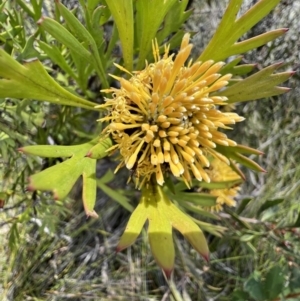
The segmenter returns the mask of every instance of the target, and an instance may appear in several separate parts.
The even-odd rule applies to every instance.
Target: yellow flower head
[[[226,105],[227,98],[218,96],[217,92],[228,84],[231,74],[221,75],[219,71],[225,63],[210,60],[205,62],[194,62],[190,61],[185,65],[193,46],[189,43],[189,34],[184,34],[180,49],[175,59],[169,53],[169,47],[165,47],[165,53],[161,59],[157,43],[153,43],[153,51],[155,62],[151,64],[147,64],[144,70],[135,72],[131,74],[121,66],[117,66],[131,75],[129,80],[113,76],[120,82],[120,89],[112,88],[104,91],[113,95],[113,99],[106,99],[106,103],[100,106],[109,110],[108,115],[100,120],[110,122],[104,131],[112,136],[115,143],[114,148],[120,149],[121,162],[117,169],[125,165],[129,170],[134,170],[139,183],[140,188],[155,173],[157,183],[161,185],[164,183],[164,174],[169,171],[176,177],[182,177],[188,186],[193,176],[200,181],[210,182],[209,175],[205,169],[210,165],[208,157],[212,155],[219,158],[228,164],[228,159],[214,150],[217,144],[225,146],[236,146],[235,142],[227,138],[227,136],[218,129],[228,129],[228,126],[245,119],[234,113],[227,113],[219,111],[217,106]]]
[[[232,170],[232,168],[225,163],[218,159],[214,159],[211,163],[210,169],[208,173],[210,178],[213,182],[227,182],[231,181],[240,180],[241,178],[236,172]],[[210,208],[213,211],[219,211],[223,209],[224,204],[230,207],[237,205],[234,199],[237,195],[240,189],[240,185],[236,185],[229,188],[219,189],[211,189],[210,194],[217,197],[216,201],[216,205]]]

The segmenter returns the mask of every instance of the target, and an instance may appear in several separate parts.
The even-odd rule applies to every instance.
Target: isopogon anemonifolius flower
[[[164,55],[160,57],[158,44],[154,41],[153,46],[154,63],[147,64],[144,70],[130,73],[122,67],[117,66],[130,75],[129,79],[113,76],[120,84],[120,88],[111,88],[102,91],[112,94],[112,98],[106,100],[105,104],[98,107],[108,109],[108,115],[99,120],[110,122],[103,132],[110,135],[116,144],[111,149],[119,149],[121,160],[117,170],[125,165],[130,170],[134,170],[138,186],[141,187],[154,173],[158,184],[162,185],[164,181],[164,175],[169,171],[176,177],[181,177],[188,186],[194,176],[199,181],[211,182],[206,168],[210,166],[210,158],[215,157],[229,165],[229,161],[226,157],[215,150],[216,145],[229,146],[236,146],[235,142],[229,139],[221,130],[230,129],[230,126],[245,119],[234,112],[221,112],[218,107],[226,104],[227,97],[217,96],[216,92],[225,87],[230,79],[232,74],[221,75],[220,71],[225,63],[209,60],[204,62],[188,60],[193,45],[189,43],[189,34],[185,34],[179,51],[174,59],[174,54],[169,55],[169,46],[166,46]]]

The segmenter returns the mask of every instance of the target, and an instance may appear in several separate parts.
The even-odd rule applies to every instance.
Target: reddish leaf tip
[[[89,150],[88,153],[84,156],[87,157],[91,158],[92,154],[91,150],[90,152]]]
[[[43,16],[37,21],[37,25],[42,25],[40,24],[44,21],[44,17]]]
[[[56,191],[54,191],[53,196],[55,201],[59,200],[60,199]]]
[[[276,66],[278,68],[284,64],[284,62],[277,62],[279,63],[275,63],[274,66]]]
[[[98,218],[99,217],[97,213],[93,210],[92,211],[88,211],[86,212],[87,218],[91,217],[94,218]]]
[[[290,28],[283,28],[282,30],[284,33],[290,30],[288,29]]]
[[[118,253],[122,251],[127,248],[127,246],[123,246],[119,245],[117,246],[115,251],[117,252],[115,253]]]
[[[291,78],[296,72],[297,71],[293,71],[289,72],[290,76]]]
[[[26,191],[27,191],[31,192],[36,190],[32,184],[29,184],[26,189]]]
[[[204,258],[206,262],[209,262],[210,260],[209,256],[210,258],[209,253],[205,254],[201,254],[203,258]]]
[[[24,148],[22,146],[21,148],[17,148],[17,151],[21,153],[24,153]]]
[[[173,267],[172,269],[164,269],[162,268],[163,271],[165,275],[168,280],[170,279],[173,271]]]

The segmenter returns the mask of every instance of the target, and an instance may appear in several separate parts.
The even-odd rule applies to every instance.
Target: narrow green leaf
[[[117,252],[121,251],[126,248],[133,244],[139,235],[146,221],[147,217],[147,212],[143,198],[142,198],[139,204],[135,210],[133,211],[122,236],[121,237],[117,247]]]
[[[246,40],[236,43],[230,48],[226,54],[229,56],[236,55],[234,54],[244,53],[248,51],[259,47],[268,43],[268,42],[273,40],[279,37],[287,32],[287,28],[281,28],[283,29],[279,29],[271,31],[265,33]]]
[[[115,176],[111,169],[107,169],[109,170],[98,180],[99,183],[106,184],[110,182],[114,179]]]
[[[162,26],[162,28],[158,31],[157,35],[157,39],[159,45],[160,44],[172,33],[173,33],[177,32],[184,23],[189,17],[192,13],[192,10],[186,11],[185,10],[188,4],[188,0],[185,0],[181,1],[176,1],[167,13],[165,17]]]
[[[0,49],[0,76],[2,77],[0,80],[0,97],[9,97],[21,99],[26,98],[47,101],[58,104],[80,107],[92,110],[96,110],[94,107],[94,103],[79,97],[69,92],[60,86],[46,71],[42,65],[38,60],[27,61],[24,65],[21,65],[2,49]]]
[[[237,214],[228,208],[224,208],[225,212],[227,213],[236,221],[243,227],[250,230],[252,229],[250,224],[241,219],[238,214]]]
[[[220,217],[213,213],[203,209],[201,207],[192,205],[191,204],[186,202],[182,202],[180,205],[189,211],[192,212],[199,214],[208,218],[210,218],[216,220],[220,220]]]
[[[148,234],[151,250],[154,257],[159,266],[163,269],[167,277],[169,278],[173,270],[174,266],[175,252],[172,233],[172,226],[170,222],[166,217],[167,213],[164,209],[167,209],[163,206],[155,205],[155,200],[153,205],[151,201],[149,208],[152,212],[148,214],[151,218],[149,220]]]
[[[47,56],[51,59],[51,61],[58,65],[62,70],[75,79],[77,78],[77,77],[73,70],[66,61],[60,50],[59,50],[57,46],[53,45],[50,46],[50,45],[42,41],[38,41],[40,49],[45,52]]]
[[[157,32],[163,21],[165,16],[169,12],[171,8],[178,0],[167,0],[163,1],[159,0],[152,0],[150,1],[136,1],[136,15],[135,19],[136,21],[135,25],[136,39],[136,45],[138,49],[139,54],[139,58],[137,66],[137,70],[143,68],[146,59],[152,48],[152,41],[155,37]]]
[[[196,204],[200,206],[206,207],[210,207],[216,205],[216,197],[209,194],[202,193],[186,192],[188,193],[180,192],[179,192],[172,196],[173,199],[180,203],[185,202],[190,202]]]
[[[97,213],[94,210],[94,208],[96,200],[96,193],[97,189],[96,184],[96,173],[95,175],[96,167],[96,160],[89,160],[86,164],[84,169],[82,173],[83,181],[83,193],[82,191],[83,204],[85,211],[86,214],[89,218],[89,216],[94,217],[98,217]]]
[[[87,62],[90,62],[91,58],[91,54],[73,35],[63,26],[56,21],[50,18],[46,17],[42,17],[38,22],[39,26],[46,31],[51,35],[58,41],[76,53]]]
[[[231,35],[230,38],[235,41],[239,39],[242,35],[246,33],[255,25],[266,16],[278,5],[281,0],[260,0],[254,5],[238,19],[235,21],[234,30]],[[234,1],[231,2],[235,2],[235,0]]]
[[[239,163],[253,170],[260,172],[265,172],[265,170],[258,164],[254,161],[245,156],[242,155],[238,153],[231,153],[229,157],[238,163]]]
[[[217,145],[216,150],[220,153],[227,157],[227,158],[232,159],[238,163],[239,163],[247,167],[256,171],[262,172],[266,171],[261,167],[257,164],[257,163],[245,156],[238,152],[235,148],[236,147],[226,146],[226,147],[219,145]],[[244,176],[240,174],[238,170],[238,167],[235,166],[233,169],[234,169],[239,175]],[[233,168],[234,164],[231,160],[231,165]],[[247,151],[250,151],[250,149],[247,149]]]
[[[47,145],[35,145],[27,146],[17,149],[21,152],[27,154],[51,158],[55,158],[62,157],[60,158],[70,157],[75,155],[84,157],[87,152],[91,148],[97,143],[99,138],[97,138],[84,144],[69,146]]]
[[[251,198],[244,198],[244,199],[240,201],[238,206],[236,210],[236,212],[238,215],[241,214],[250,202],[253,199]]]
[[[58,2],[57,1],[57,5],[70,30],[75,36],[77,36],[79,41],[84,42],[88,49],[94,62],[95,68],[102,82],[103,87],[105,88],[109,87],[108,81],[107,81],[105,69],[103,64],[103,60],[100,58],[96,42],[92,36],[89,32],[80,22],[74,15],[71,11],[66,8],[62,3]]]
[[[133,207],[132,206],[129,202],[128,198],[117,191],[112,189],[98,180],[97,182],[97,186],[107,195],[117,202],[126,209],[131,212],[133,211]]]
[[[260,207],[257,213],[258,215],[262,213],[264,211],[274,206],[276,206],[282,203],[284,200],[283,198],[279,198],[281,199],[268,200]]]
[[[124,66],[127,70],[131,71],[133,67],[133,59],[134,37],[134,27],[133,4],[133,0],[106,0],[106,3],[113,17],[116,24],[118,30],[121,43],[124,61]],[[137,1],[137,3],[143,2],[144,3],[149,1]]]

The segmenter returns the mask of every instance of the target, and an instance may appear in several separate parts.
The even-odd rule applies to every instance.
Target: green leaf
[[[90,63],[91,58],[91,54],[64,26],[60,24],[56,21],[50,18],[46,17],[42,17],[38,22],[39,26],[46,31],[51,35],[58,41],[76,53],[83,59],[87,62]]]
[[[200,193],[188,192],[179,192],[172,196],[173,199],[180,203],[185,202],[189,202],[199,205],[197,206],[210,207],[216,205],[216,197],[209,194]]]
[[[8,97],[21,99],[26,98],[52,102],[53,103],[63,105],[74,106],[94,110],[95,103],[88,101],[69,92],[63,88],[52,78],[48,74],[40,62],[37,60],[26,61],[24,65],[21,65],[2,49],[0,49],[0,78],[0,97]]]
[[[109,138],[103,138],[97,144],[92,147],[86,155],[86,156],[90,158],[99,160],[106,156],[107,156],[106,150],[107,150],[111,147],[113,143],[111,139]]]
[[[250,230],[252,229],[251,225],[245,221],[240,218],[239,215],[234,212],[228,208],[226,208],[224,209],[226,213],[227,213],[237,222],[243,227]]]
[[[96,200],[96,191],[97,187],[96,182],[96,160],[89,160],[82,171],[83,183],[83,189],[82,193],[83,205],[87,216],[98,217],[97,213],[94,210],[94,208]]]
[[[188,0],[185,0],[181,1],[176,1],[167,13],[164,19],[162,26],[162,28],[158,31],[157,36],[157,40],[159,45],[172,33],[176,33],[184,23],[191,15],[192,14],[192,10],[186,11],[185,10],[188,4]]]
[[[244,284],[244,290],[249,293],[249,294],[254,300],[259,301],[263,301],[267,299],[267,296],[264,291],[264,286],[261,280],[261,276],[259,272],[255,271],[250,277]]]
[[[60,50],[59,50],[57,46],[53,45],[50,46],[49,44],[42,41],[38,41],[40,49],[45,52],[47,56],[51,59],[51,61],[59,66],[62,70],[75,79],[77,78],[76,74],[74,72],[67,62],[66,61]]]
[[[98,143],[99,137],[85,144],[70,146],[49,146],[45,145],[24,147],[18,150],[24,153],[48,157],[71,157],[63,162],[50,167],[30,177],[29,182],[28,190],[34,191],[32,190],[53,191],[55,199],[60,200],[65,198],[71,190],[78,178],[82,175],[83,177],[83,191],[82,195],[84,208],[87,216],[97,217],[98,216],[93,209],[96,201],[96,164],[96,160],[86,157],[85,155],[94,144],[103,142],[103,156],[107,155],[105,147],[105,142],[108,138],[99,141]]]
[[[133,67],[133,59],[134,37],[134,27],[133,4],[133,0],[106,0],[106,3],[111,13],[116,24],[118,30],[121,43],[124,61],[124,67],[129,71],[131,71]],[[148,1],[137,1],[137,3],[148,3]]]
[[[153,0],[149,1],[136,1],[136,15],[135,19],[136,45],[138,49],[139,57],[137,69],[143,68],[146,59],[149,53],[151,52],[152,42],[154,39],[158,30],[162,23],[166,15],[175,4],[178,0],[164,0],[166,1],[158,0]],[[118,0],[115,1],[119,2]]]
[[[292,292],[299,292],[300,275],[300,271],[298,267],[294,266],[292,266],[291,270],[291,274],[289,284],[289,286]]]
[[[198,60],[205,61],[211,59],[215,61],[221,61],[235,54],[243,53],[249,50],[265,44],[286,32],[286,29],[280,29],[276,31],[269,32],[259,36],[237,43],[236,42],[250,29],[268,14],[281,0],[263,0],[259,1],[241,16],[237,20],[236,17],[244,0],[231,0],[223,17],[213,37],[206,48],[199,57]]]
[[[40,58],[41,56],[39,52],[34,48],[34,43],[36,39],[36,37],[34,34],[27,39],[25,46],[20,54],[17,59],[18,61],[22,61],[34,58]]]
[[[172,224],[172,226],[176,229],[186,238],[196,251],[204,257],[208,262],[209,258],[209,251],[207,243],[204,235],[202,231],[199,227],[189,216],[184,213],[173,204],[164,193],[161,187],[157,185],[157,195],[158,195],[157,199],[163,200],[161,203],[164,207],[165,214]]]
[[[216,189],[228,189],[232,187],[242,183],[243,179],[240,179],[236,180],[228,181],[212,182],[208,183],[203,181],[204,182],[200,182],[197,180],[192,180],[192,186],[195,187],[200,187],[204,189],[211,189],[209,190]],[[180,191],[185,190],[187,189],[186,185],[184,182],[180,182],[175,185],[175,191],[176,193]]]
[[[117,202],[126,209],[131,212],[133,211],[133,207],[132,206],[129,202],[128,198],[122,194],[120,192],[109,187],[100,181],[98,179],[97,184],[97,186],[107,195]]]
[[[213,213],[203,209],[201,207],[192,205],[191,204],[186,202],[184,202],[180,203],[180,205],[189,211],[192,212],[202,215],[202,216],[216,220],[220,220],[220,217]]]
[[[142,198],[137,208],[133,211],[124,232],[120,239],[120,240],[117,247],[117,252],[121,251],[129,246],[134,243],[141,231],[146,221],[147,217],[147,211],[145,207],[145,203],[142,196]]]
[[[222,91],[218,93],[218,96],[225,96],[228,98],[227,103],[235,103],[269,97],[272,96],[282,94],[290,90],[289,88],[281,87],[276,86],[285,81],[295,73],[293,72],[285,72],[281,73],[273,74],[274,71],[279,68],[282,64],[280,63],[269,66],[250,76],[230,86]]]
[[[106,184],[110,182],[114,179],[115,176],[111,169],[107,169],[109,170],[98,180],[98,183]]]
[[[278,265],[274,265],[268,272],[266,276],[266,278],[264,282],[264,286],[265,294],[267,295],[268,299],[268,300],[272,300],[279,296],[279,294],[283,292],[286,280],[285,281],[285,276],[283,272],[283,268]]]
[[[29,178],[29,183],[28,190],[32,191],[36,190],[49,191],[53,191],[55,200],[60,200],[65,198],[71,190],[77,180],[82,173],[85,167],[89,167],[89,165],[92,160],[88,158],[81,158],[76,156],[66,160],[62,163],[55,165],[40,172],[34,175]]]
[[[262,213],[264,211],[274,206],[278,206],[277,205],[282,203],[285,200],[281,198],[280,199],[268,200],[260,207],[257,213],[258,215]]]
[[[243,291],[243,290],[238,289],[234,291],[232,295],[232,301],[242,301],[249,300],[249,294]]]
[[[240,241],[244,242],[248,242],[255,238],[255,235],[251,234],[244,234],[246,235],[242,235],[240,238]]]
[[[97,138],[84,144],[69,146],[47,145],[37,145],[27,146],[17,149],[21,152],[27,154],[39,156],[43,157],[54,158],[63,157],[61,158],[76,156],[80,157],[84,157],[89,150],[98,142],[99,138]]]
[[[235,146],[227,146],[217,145],[216,147],[216,151],[220,153],[226,157],[230,159],[232,159],[236,162],[256,171],[262,172],[266,171],[261,167],[257,164],[257,163],[245,156],[241,154],[241,149],[239,145]],[[251,149],[247,147],[247,152],[251,153]],[[253,151],[252,154],[257,154],[256,151]],[[235,167],[234,170],[238,172]]]
[[[149,224],[148,231],[149,241],[152,253],[155,259],[159,265],[164,271],[167,277],[169,278],[171,274],[174,267],[175,252],[172,233],[172,226],[171,222],[167,218],[168,213],[166,211],[164,206],[160,206],[157,202],[162,203],[158,200],[149,199],[147,201],[149,208]]]
[[[58,2],[56,4],[61,14],[65,20],[72,33],[77,36],[78,40],[86,45],[88,49],[94,64],[93,64],[102,82],[103,88],[108,88],[109,86],[106,76],[106,73],[104,65],[104,58],[101,58],[98,51],[97,45],[94,39],[90,33],[72,13],[72,12],[65,7],[62,3]],[[43,20],[40,24],[44,22]],[[130,1],[125,1],[128,2]]]
[[[240,201],[238,206],[236,210],[237,215],[238,214],[241,214],[247,206],[252,199],[253,198],[244,198],[244,199]]]

